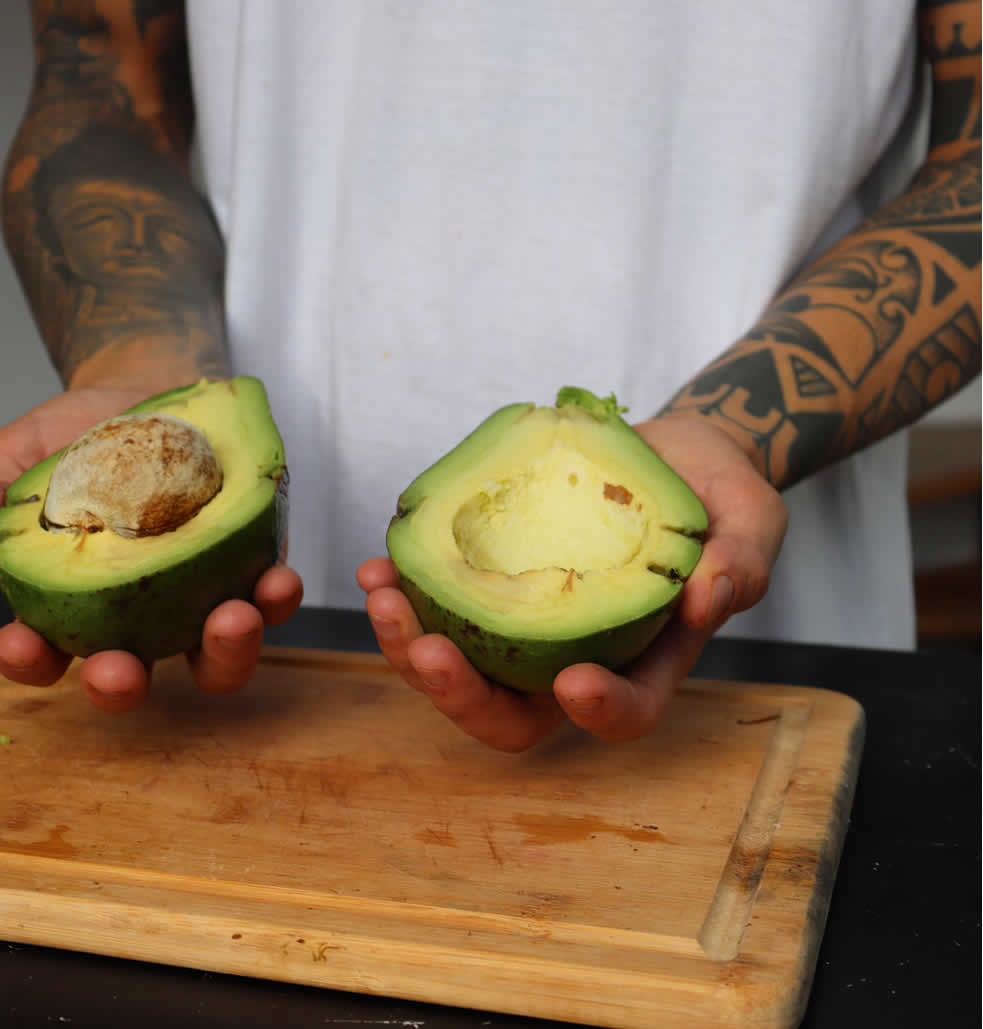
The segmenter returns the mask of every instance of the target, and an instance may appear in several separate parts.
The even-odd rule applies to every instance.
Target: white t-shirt
[[[516,400],[550,404],[563,384],[616,394],[636,421],[646,417],[753,324],[778,289],[809,255],[846,231],[901,182],[920,155],[909,141],[916,74],[913,0],[825,0],[818,2],[703,0],[196,0],[188,9],[202,179],[228,244],[227,311],[235,369],[264,379],[285,441],[291,473],[290,557],[305,578],[307,603],[362,607],[353,572],[364,558],[385,552],[384,533],[401,489],[498,407]],[[909,647],[914,625],[904,484],[906,440],[902,434],[787,491],[792,524],[766,601],[727,624],[727,633],[869,646]]]

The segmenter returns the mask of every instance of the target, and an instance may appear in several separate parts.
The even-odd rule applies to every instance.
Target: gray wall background
[[[60,383],[46,357],[5,248],[0,257],[0,424],[5,424],[60,389]],[[3,85],[0,91],[0,154],[5,155],[22,115],[28,90],[33,60],[27,0],[0,0],[0,67]],[[934,422],[959,421],[980,421],[981,389],[978,381],[953,398],[930,416]]]
[[[0,255],[0,416],[0,424],[5,424],[60,389],[60,383],[47,358],[5,248]],[[0,82],[0,152],[5,156],[22,115],[29,87],[33,58],[30,33],[29,6],[26,0],[0,0]]]

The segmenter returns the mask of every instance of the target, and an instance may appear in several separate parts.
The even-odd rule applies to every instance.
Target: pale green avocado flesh
[[[280,556],[286,535],[288,478],[282,441],[274,422],[263,383],[250,377],[205,381],[153,397],[127,412],[172,415],[191,425],[206,437],[222,469],[221,489],[192,517],[174,530],[129,539],[110,531],[48,531],[41,516],[49,483],[61,452],[51,456],[11,483],[0,511],[0,587],[16,616],[62,650],[80,657],[111,648],[130,651],[147,663],[194,647],[200,640],[205,618],[218,603],[236,597],[249,598],[257,580]]]
[[[580,662],[594,662],[617,670],[646,649],[670,617],[685,582],[700,558],[708,516],[696,495],[625,422],[614,398],[602,399],[583,389],[564,387],[554,408],[515,403],[496,411],[455,448],[415,479],[402,495],[387,534],[387,548],[400,574],[401,584],[425,630],[448,635],[479,670],[494,681],[530,692],[548,691],[561,669]]]

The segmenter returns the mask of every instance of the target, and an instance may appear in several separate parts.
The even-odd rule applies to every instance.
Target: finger
[[[285,566],[278,565],[267,570],[256,584],[253,597],[254,604],[259,610],[266,625],[280,625],[289,620],[301,605],[303,598],[303,583],[298,573],[292,569]]]
[[[695,630],[706,630],[717,631],[737,609],[735,603],[736,588],[734,582],[742,573],[736,561],[719,559],[713,560],[714,554],[711,550],[706,567],[701,570],[699,575],[694,574],[684,586],[674,621],[680,621]]]
[[[385,587],[399,587],[399,575],[394,564],[390,559],[383,557],[377,557],[365,561],[358,569],[356,573],[356,581],[366,593]]]
[[[757,497],[754,507],[733,508],[713,526],[696,568],[684,588],[680,602],[679,619],[694,629],[718,629],[731,614],[746,610],[760,601],[767,591],[771,572],[780,551],[787,527],[787,511],[781,497],[770,488]]]
[[[150,671],[137,657],[127,652],[117,650],[100,652],[85,660],[80,668],[80,678],[87,697],[96,708],[111,714],[121,714],[137,708],[145,699],[149,690]]]
[[[581,728],[602,739],[612,741],[639,739],[653,731],[662,719],[679,685],[691,671],[712,631],[691,629],[680,621],[672,621],[647,652],[620,675],[593,664],[574,665],[561,672],[554,683],[554,692],[559,703],[570,719]]]
[[[204,627],[201,646],[187,656],[192,674],[199,688],[210,694],[226,694],[242,688],[252,676],[259,658],[263,640],[263,617],[257,608],[241,600],[231,600],[222,604],[209,615]]]
[[[416,690],[426,692],[424,684],[410,662],[408,655],[408,648],[411,642],[423,634],[422,628],[406,596],[393,586],[382,586],[372,590],[366,598],[366,608],[381,651],[391,666]]]
[[[434,634],[425,635],[407,598],[397,589],[387,586],[372,591],[366,600],[366,607],[382,652],[394,669],[415,689],[429,697],[434,706],[468,734],[496,749],[515,752],[527,749],[563,720],[563,715],[551,695],[532,697],[489,682],[477,672],[453,643],[445,637]]]
[[[437,634],[425,634],[405,594],[391,585],[372,590],[366,600],[366,607],[382,652],[391,665],[412,687],[428,696],[435,707],[471,736],[494,748],[510,752],[518,752],[532,746],[563,720],[564,716],[551,695],[534,696],[520,693],[490,682],[478,673],[450,640]],[[374,568],[368,570],[367,580],[385,581],[389,576],[388,559],[373,559]]]
[[[750,608],[764,596],[769,585],[771,562],[759,546],[744,539],[731,536],[718,535],[708,541],[696,569],[683,589],[677,619],[694,629],[715,631],[721,627],[732,614]]]
[[[72,660],[70,656],[50,646],[42,637],[22,623],[14,621],[0,628],[0,672],[10,680],[27,685],[40,686],[50,686],[62,678]]]
[[[515,753],[525,750],[541,740],[565,718],[553,695],[520,693],[489,681],[476,670],[453,643],[444,636],[432,634],[416,638],[408,648],[408,657],[434,707],[470,736],[498,750]]]

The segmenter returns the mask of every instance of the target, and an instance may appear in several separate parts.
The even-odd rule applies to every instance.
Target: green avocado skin
[[[232,598],[250,599],[256,581],[279,557],[286,537],[288,504],[288,476],[285,468],[278,479],[273,501],[233,535],[171,567],[135,581],[101,589],[65,591],[50,590],[19,579],[0,567],[0,587],[20,620],[66,653],[83,658],[102,650],[120,649],[132,652],[146,664],[198,646],[206,617],[219,603]]]
[[[529,693],[551,693],[556,676],[565,668],[577,663],[593,663],[617,671],[644,652],[663,629],[678,604],[684,580],[691,570],[666,576],[676,586],[666,602],[628,620],[614,623],[599,610],[593,625],[577,636],[558,637],[530,636],[528,630],[502,633],[481,624],[481,603],[467,605],[471,618],[454,611],[439,588],[439,569],[409,573],[403,550],[407,544],[396,529],[402,519],[412,517],[434,488],[434,474],[464,476],[509,427],[536,408],[532,403],[505,406],[486,418],[464,441],[416,478],[400,496],[387,535],[387,548],[400,576],[400,586],[426,632],[441,634],[452,640],[476,669],[493,681]],[[602,399],[586,389],[564,386],[557,395],[556,408],[572,404],[618,435],[628,453],[653,457],[647,445],[621,417],[624,410],[613,395]],[[682,502],[676,506],[674,529],[701,541],[707,529],[706,511],[689,488],[666,466],[673,488],[680,491]],[[494,617],[494,624],[501,626],[502,618]]]
[[[525,639],[514,635],[504,636],[484,628],[444,607],[404,575],[400,581],[400,588],[408,598],[425,632],[443,634],[454,642],[475,668],[493,681],[528,693],[547,693],[552,691],[554,679],[563,669],[573,664],[591,662],[613,670],[620,669],[647,649],[669,619],[679,597],[678,593],[672,602],[633,621],[570,640]]]
[[[259,576],[282,557],[287,533],[289,477],[278,432],[272,419],[262,382],[250,377],[239,377],[226,384],[245,392],[265,407],[269,423],[267,431],[275,442],[271,459],[257,470],[271,480],[273,487],[263,508],[252,518],[212,544],[141,577],[100,587],[64,589],[26,579],[0,562],[0,588],[17,618],[64,652],[81,658],[110,648],[130,651],[147,664],[198,646],[206,618],[217,605],[230,598],[250,599]],[[24,504],[41,505],[49,477],[59,457],[59,451],[27,471],[8,488],[4,508]],[[203,380],[152,397],[130,409],[128,413],[158,410],[176,401],[222,383]],[[0,544],[16,532],[4,530],[0,520]]]

